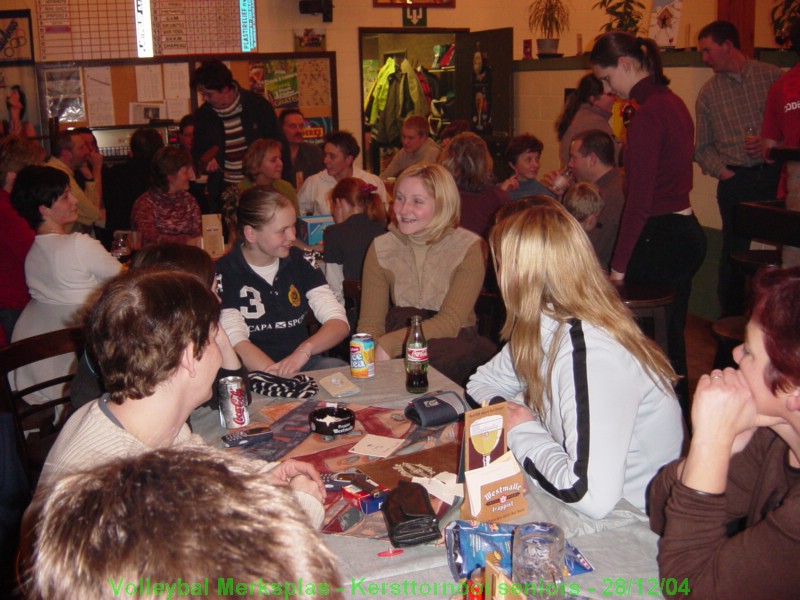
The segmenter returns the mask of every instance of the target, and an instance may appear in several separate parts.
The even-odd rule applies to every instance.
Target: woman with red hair
[[[754,301],[744,343],[733,351],[739,369],[716,370],[700,378],[692,407],[693,436],[688,456],[667,466],[653,481],[650,492],[650,519],[652,529],[661,535],[658,560],[662,578],[674,578],[679,583],[685,581],[693,596],[704,598],[797,598],[800,539],[800,268],[765,270],[755,280]]]

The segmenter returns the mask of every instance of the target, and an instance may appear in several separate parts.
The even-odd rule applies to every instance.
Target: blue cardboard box
[[[297,237],[305,243],[309,245],[315,245],[322,242],[323,238],[323,230],[328,226],[334,224],[333,215],[314,215],[299,217],[297,223]]]

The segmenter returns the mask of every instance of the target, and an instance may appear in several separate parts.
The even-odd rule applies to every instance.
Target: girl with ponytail
[[[343,294],[342,283],[344,279],[360,280],[365,255],[370,244],[374,238],[386,232],[386,215],[382,201],[375,186],[355,177],[348,177],[340,180],[332,190],[330,198],[330,208],[335,224],[326,228],[323,234],[326,277],[330,286],[339,301],[343,303]]]
[[[601,35],[596,41],[590,55],[593,73],[603,83],[605,91],[615,93],[621,98],[633,100],[639,105],[628,126],[627,133],[625,189],[626,202],[611,265],[611,278],[632,283],[665,285],[675,290],[675,298],[668,310],[668,336],[669,358],[680,379],[677,389],[685,417],[689,418],[688,390],[684,331],[692,278],[702,263],[706,252],[705,236],[692,210],[689,197],[692,187],[694,126],[690,113],[682,100],[667,87],[669,79],[664,75],[658,47],[653,40],[635,37],[627,32],[615,31]]]
[[[607,132],[615,139],[616,148],[615,157],[618,163],[620,143],[615,137],[609,123],[612,108],[616,100],[616,95],[605,91],[602,82],[596,78],[593,74],[589,73],[581,78],[576,91],[570,95],[565,104],[563,110],[556,123],[556,131],[559,142],[559,156],[562,168],[566,166],[569,159],[569,150],[572,140],[579,134],[585,131],[597,129]]]

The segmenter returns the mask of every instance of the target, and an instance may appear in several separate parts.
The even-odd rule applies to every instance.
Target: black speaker
[[[333,4],[332,0],[300,0],[299,5],[299,12],[302,14],[317,14],[321,13],[323,22],[332,22],[333,18]]]

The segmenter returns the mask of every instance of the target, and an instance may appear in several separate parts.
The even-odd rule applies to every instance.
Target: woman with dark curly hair
[[[141,233],[143,246],[164,242],[190,243],[197,245],[202,232],[201,212],[196,200],[188,191],[190,182],[194,176],[191,155],[184,150],[171,146],[167,146],[157,151],[152,160],[151,188],[136,200],[132,208],[131,219],[132,226]]]

